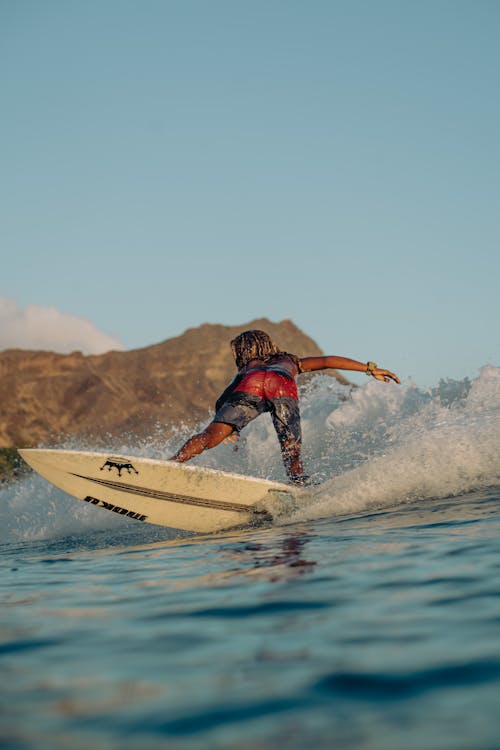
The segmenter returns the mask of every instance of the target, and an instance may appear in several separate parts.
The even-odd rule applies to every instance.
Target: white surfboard
[[[200,468],[174,462],[128,456],[118,456],[110,454],[52,449],[23,449],[18,452],[34,470],[57,487],[92,506],[102,508],[134,520],[190,531],[207,533],[271,520],[272,516],[294,505],[294,499],[301,490],[281,483],[205,468]]]

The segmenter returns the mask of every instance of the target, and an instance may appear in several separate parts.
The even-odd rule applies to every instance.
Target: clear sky
[[[498,324],[500,320],[500,3],[496,0],[363,0],[0,0],[0,346],[63,347],[70,337],[72,348],[103,349],[112,344],[134,349],[158,342],[205,322],[238,325],[264,315],[275,321],[289,317],[328,353],[375,361],[426,387],[443,378],[475,377],[483,363],[500,364]]]

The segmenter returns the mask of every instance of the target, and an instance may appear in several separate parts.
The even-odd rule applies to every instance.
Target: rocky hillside
[[[251,328],[265,329],[283,349],[305,356],[322,354],[316,343],[288,320],[274,323],[262,318],[240,326],[228,326],[207,324],[188,330],[179,336],[146,348],[123,352],[114,351],[101,355],[85,356],[78,352],[66,355],[43,351],[9,350],[0,353],[0,447],[56,444],[68,436],[91,437],[97,446],[107,436],[128,433],[140,438],[148,436],[160,424],[167,427],[180,421],[192,426],[209,417],[215,400],[236,371],[228,342],[241,331]],[[347,382],[339,374],[335,374],[341,382]]]

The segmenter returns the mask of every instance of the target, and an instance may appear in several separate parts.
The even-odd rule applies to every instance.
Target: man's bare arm
[[[400,380],[397,375],[385,369],[379,367],[372,362],[362,362],[348,358],[337,356],[325,356],[321,357],[307,357],[300,359],[300,368],[302,372],[312,371],[326,369],[332,369],[356,371],[366,373],[378,380],[388,382],[391,380],[399,384]]]

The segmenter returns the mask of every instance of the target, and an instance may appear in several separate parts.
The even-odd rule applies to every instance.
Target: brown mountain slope
[[[146,348],[124,352],[114,351],[101,355],[85,356],[78,352],[66,355],[43,351],[9,350],[0,352],[0,447],[45,444],[54,444],[68,436],[91,436],[96,445],[110,435],[132,433],[138,438],[150,435],[156,424],[168,426],[181,421],[191,426],[210,416],[216,398],[236,372],[228,341],[238,333],[249,328],[265,329],[283,349],[305,357],[322,353],[316,344],[289,320],[273,323],[263,318],[239,326],[205,324],[187,331],[179,336]],[[342,382],[347,382],[337,373],[333,373]]]

